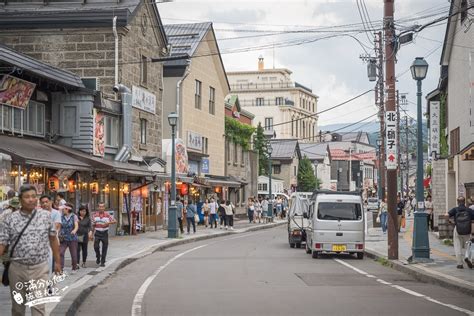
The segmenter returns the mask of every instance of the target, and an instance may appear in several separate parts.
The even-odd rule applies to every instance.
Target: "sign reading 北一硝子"
[[[430,147],[430,151],[431,155],[439,154],[440,150],[440,101],[431,101],[430,104],[430,143],[429,141]]]
[[[148,91],[142,88],[136,86],[132,86],[132,106],[141,110],[155,114],[156,112],[156,96]]]
[[[187,133],[187,143],[186,141],[187,148],[197,150],[202,151],[203,146],[202,141],[202,137],[200,134],[189,131]]]
[[[393,170],[397,169],[397,132],[396,128],[397,122],[397,115],[396,111],[386,111],[386,166],[387,170]]]
[[[22,109],[25,109],[28,105],[31,97],[34,91],[36,84],[8,75],[4,75],[0,82],[0,104],[3,104]]]

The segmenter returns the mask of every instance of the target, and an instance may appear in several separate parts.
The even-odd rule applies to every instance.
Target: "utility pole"
[[[383,200],[385,196],[386,177],[385,170],[385,113],[384,90],[384,65],[383,67],[384,60],[382,44],[383,43],[382,32],[376,33],[375,46],[377,56],[378,60],[378,80],[376,88],[376,104],[379,108],[380,132],[380,137],[382,141],[379,153],[379,165],[380,179],[378,196],[379,200]]]
[[[397,172],[398,170],[397,179],[397,190],[401,195],[402,193],[403,184],[401,178],[402,173],[401,166],[401,154],[400,133],[400,105],[399,90],[396,90],[396,101],[397,121],[397,127],[396,125],[397,131],[397,155],[398,159]]]
[[[407,170],[406,181],[407,195],[409,192],[409,133],[408,120],[408,116],[405,116],[405,121],[406,145],[406,166]]]
[[[394,0],[384,0],[384,20],[383,18],[385,41],[384,40],[385,50],[385,71],[386,79],[385,81],[387,94],[386,105],[386,110],[388,114],[396,112],[395,95],[395,52],[394,47],[395,43],[394,20]],[[389,219],[388,217],[388,259],[393,260],[398,259],[398,218],[396,208],[397,182],[397,171],[396,164],[394,168],[388,164],[387,175],[387,202]]]

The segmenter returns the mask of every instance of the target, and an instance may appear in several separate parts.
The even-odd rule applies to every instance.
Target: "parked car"
[[[288,241],[291,248],[301,248],[302,243],[306,242],[306,229],[309,225],[308,219],[304,218],[303,214],[308,212],[309,203],[308,194],[302,193],[293,193],[290,198],[289,204],[288,221]]]
[[[379,199],[377,198],[371,197],[367,199],[367,210],[370,211],[374,212],[378,212],[379,208]]]
[[[316,259],[322,252],[335,253],[343,253],[356,254],[358,259],[363,259],[364,255],[365,239],[365,217],[363,213],[363,208],[362,199],[359,192],[318,191],[313,194],[310,200],[309,213],[304,213],[304,217],[309,219],[309,225],[307,232],[306,252]]]

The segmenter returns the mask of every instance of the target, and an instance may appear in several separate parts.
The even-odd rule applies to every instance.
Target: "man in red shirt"
[[[107,253],[108,245],[108,235],[109,225],[116,223],[116,220],[107,212],[105,212],[105,203],[101,202],[98,205],[98,211],[93,214],[92,219],[92,226],[94,233],[94,248],[96,255],[96,263],[103,267],[105,266],[106,257]],[[102,254],[100,251],[100,242],[102,242]]]

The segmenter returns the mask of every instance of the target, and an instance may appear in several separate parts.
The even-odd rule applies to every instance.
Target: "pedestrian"
[[[179,227],[181,234],[184,234],[183,221],[183,212],[184,206],[179,197],[177,198],[176,199],[176,203],[177,215],[178,219]]]
[[[58,210],[53,208],[53,202],[52,198],[48,195],[42,195],[40,198],[40,204],[41,208],[47,211],[49,211],[57,234],[59,234],[61,227],[62,221],[61,216],[62,218],[62,214],[63,213]],[[50,268],[50,273],[51,275],[54,270],[55,263],[51,247],[50,250],[50,254],[48,260],[48,264]]]
[[[108,233],[110,225],[116,223],[116,220],[107,212],[105,212],[105,202],[99,202],[97,206],[97,211],[93,215],[91,220],[94,238],[94,248],[96,255],[96,263],[103,267],[105,266],[106,259],[108,247]],[[102,251],[100,251],[100,243],[102,243]]]
[[[433,216],[434,218],[433,209],[433,204],[431,195],[429,195],[428,194],[427,199],[425,202],[425,212],[428,214],[427,219],[427,226],[429,230],[433,231],[434,225]]]
[[[248,200],[247,208],[249,223],[252,223],[254,221],[254,217],[255,207],[253,199],[250,197]]]
[[[219,218],[220,218],[219,228],[222,229],[224,226],[227,230],[227,225],[226,212],[225,208],[226,204],[224,200],[221,200],[218,209]]]
[[[399,195],[397,198],[397,208],[398,226],[398,232],[402,231],[401,230],[402,225],[402,221],[404,218],[404,209],[405,205],[402,199],[401,199]]]
[[[193,229],[193,233],[196,233],[196,226],[195,215],[197,215],[197,209],[195,204],[193,204],[192,200],[187,200],[189,201],[185,204],[186,210],[186,214],[187,230],[187,234],[190,234],[190,227],[192,223]]]
[[[4,219],[5,217],[16,211],[20,208],[20,200],[19,198],[14,196],[9,200],[7,205],[5,207],[4,205],[3,211],[4,212],[0,213],[0,224]]]
[[[88,243],[91,238],[92,240],[92,229],[91,231],[92,226],[89,211],[87,205],[81,205],[79,208],[79,216],[78,214],[79,222],[79,228],[77,234],[78,238],[77,259],[79,264],[80,258],[80,254],[82,250],[82,262],[81,266],[86,269],[86,264],[88,252]]]
[[[268,197],[264,197],[261,203],[262,213],[264,223],[266,223],[268,220],[268,205],[269,207]]]
[[[57,193],[55,197],[55,209],[57,209],[59,210],[62,205],[63,207],[66,203],[65,198],[63,193]]]
[[[233,226],[233,218],[235,211],[234,205],[229,201],[226,201],[225,209],[226,219],[227,224],[226,229],[229,227],[232,231],[234,229]]]
[[[4,201],[0,202],[0,213],[9,208],[10,205],[9,204],[11,199],[16,196],[16,192],[13,190],[9,190],[7,193],[7,199]]]
[[[261,223],[262,217],[262,208],[261,201],[257,200],[255,200],[255,222],[258,221],[258,223]]]
[[[203,212],[204,216],[204,224],[206,228],[208,227],[209,223],[209,209],[210,211],[209,203],[208,199],[206,199],[202,207]]]
[[[457,269],[463,269],[463,249],[465,252],[466,243],[470,240],[471,236],[471,231],[472,227],[471,223],[474,219],[474,210],[470,209],[465,206],[465,198],[461,195],[457,200],[458,206],[450,210],[448,213],[450,220],[454,222],[455,225],[453,234],[455,255],[457,259]],[[472,263],[469,259],[465,258],[465,261],[469,267],[472,268]]]
[[[417,201],[416,197],[413,196],[411,199],[411,209],[413,213],[416,212],[417,212]]]
[[[8,251],[10,260],[6,267],[8,278],[8,283],[4,285],[10,285],[10,290],[12,302],[11,315],[25,315],[26,304],[21,303],[26,300],[26,295],[35,295],[34,291],[24,287],[18,288],[16,284],[25,284],[33,282],[35,284],[41,283],[46,284],[49,279],[49,269],[48,265],[49,247],[52,248],[55,259],[55,272],[60,274],[61,270],[59,250],[59,245],[54,225],[50,213],[42,209],[36,209],[38,201],[37,192],[34,186],[29,184],[25,184],[19,188],[19,197],[21,206],[19,210],[6,217],[0,225],[0,256],[6,253],[8,245]],[[39,315],[45,315],[46,312],[44,303],[30,307],[32,316]]]
[[[61,207],[63,213],[61,219],[61,229],[59,234],[60,246],[61,268],[64,269],[65,261],[64,257],[65,253],[68,248],[71,256],[72,264],[72,270],[74,271],[78,269],[77,250],[78,242],[77,233],[79,225],[78,224],[78,217],[74,214],[72,204],[67,203]]]
[[[277,212],[276,216],[281,217],[282,209],[283,205],[282,204],[282,200],[280,196],[278,196],[276,200],[276,214]]]
[[[210,227],[212,228],[217,228],[217,215],[218,205],[215,200],[214,198],[211,198],[209,205],[210,221]],[[213,226],[214,224],[214,227]]]
[[[387,228],[388,213],[386,201],[386,198],[384,198],[380,204],[378,217],[382,228],[383,234],[386,234]]]

